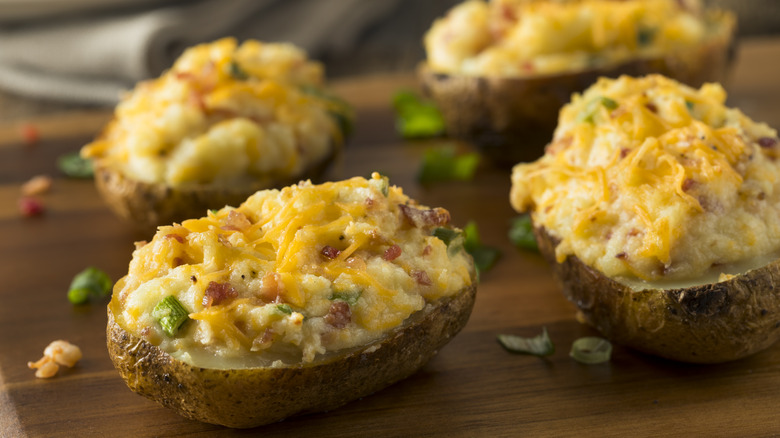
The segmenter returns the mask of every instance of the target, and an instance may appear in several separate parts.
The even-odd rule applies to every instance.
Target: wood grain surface
[[[483,165],[472,182],[420,186],[416,181],[419,160],[426,148],[452,143],[448,140],[402,141],[395,135],[389,98],[396,89],[415,85],[412,75],[362,78],[335,84],[335,89],[357,107],[359,123],[344,158],[332,168],[328,178],[339,179],[379,170],[424,204],[447,207],[457,225],[476,220],[485,243],[501,248],[503,255],[494,269],[482,276],[476,305],[467,327],[420,371],[408,379],[334,411],[294,418],[255,430],[241,431],[190,421],[128,390],[110,363],[105,346],[106,301],[75,307],[65,297],[72,276],[87,266],[96,265],[116,279],[125,274],[135,240],[147,238],[113,216],[101,202],[91,181],[65,179],[54,165],[59,154],[77,150],[94,135],[109,115],[104,112],[68,113],[0,126],[0,413],[0,437],[101,436],[225,436],[238,435],[335,437],[340,436],[767,436],[780,434],[780,416],[774,403],[780,403],[780,345],[741,361],[719,365],[701,366],[669,362],[616,346],[610,363],[588,366],[570,360],[568,353],[573,339],[597,333],[575,321],[574,306],[563,298],[540,255],[513,249],[506,236],[509,222],[515,215],[508,204],[509,173]],[[780,39],[744,41],[730,85],[730,102],[752,117],[780,128]],[[76,366],[49,380],[37,379],[25,363],[38,359],[47,343],[60,337],[81,346],[85,357]],[[496,334],[537,335],[546,326],[558,350],[548,359],[509,354],[496,343]],[[47,212],[39,218],[22,218],[17,209],[20,184],[38,173],[55,177],[53,190],[42,197]],[[42,135],[34,145],[23,142],[22,123],[33,123]]]

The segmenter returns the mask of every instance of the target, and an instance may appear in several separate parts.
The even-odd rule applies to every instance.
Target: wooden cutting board
[[[357,130],[342,161],[332,168],[329,178],[339,179],[379,170],[424,204],[447,207],[458,226],[475,219],[485,243],[501,248],[503,255],[494,269],[482,276],[476,305],[468,326],[418,373],[404,381],[331,412],[298,417],[251,431],[264,436],[616,436],[652,435],[749,436],[780,434],[780,420],[775,403],[780,403],[780,345],[741,361],[721,365],[701,366],[669,362],[616,346],[611,362],[590,366],[579,364],[567,356],[573,339],[597,333],[575,321],[573,305],[564,300],[541,256],[512,248],[506,236],[510,219],[515,216],[508,203],[509,173],[486,165],[480,169],[473,182],[421,186],[415,181],[421,155],[428,148],[451,143],[447,140],[403,141],[396,136],[389,102],[394,90],[415,85],[413,76],[365,77],[335,84],[336,90],[354,104],[358,112]],[[61,153],[77,150],[94,136],[109,113],[70,113],[29,121],[42,135],[35,144],[26,144],[20,123],[0,125],[0,384],[0,436],[220,436],[246,433],[185,419],[128,390],[111,364],[105,348],[106,302],[74,307],[66,300],[66,292],[72,276],[87,266],[96,265],[116,279],[125,274],[135,241],[147,238],[113,216],[100,200],[91,181],[63,179],[54,162]],[[780,39],[745,41],[730,88],[730,104],[739,106],[752,117],[780,127],[780,79]],[[62,337],[82,347],[84,359],[52,380],[36,379],[25,363],[38,359],[47,343]],[[508,354],[497,344],[496,335],[503,333],[533,336],[546,327],[558,350],[548,359]],[[47,212],[40,218],[21,218],[17,208],[20,184],[38,173],[55,176],[53,191],[43,197]]]

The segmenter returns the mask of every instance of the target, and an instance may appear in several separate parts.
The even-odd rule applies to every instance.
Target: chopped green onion
[[[342,99],[325,91],[321,88],[309,85],[305,85],[299,88],[304,93],[319,98],[325,105],[326,109],[331,117],[336,120],[340,130],[345,137],[350,136],[354,129],[354,111],[351,105]]]
[[[159,302],[152,311],[152,315],[158,322],[165,333],[173,338],[184,323],[189,320],[188,312],[175,296],[170,295]]]
[[[381,174],[379,179],[370,178],[369,183],[373,186],[379,191],[386,197],[389,195],[389,178]]]
[[[457,180],[462,181],[468,181],[472,179],[480,160],[479,154],[474,152],[458,155],[457,156],[454,147],[428,148],[424,153],[420,169],[418,173],[418,181],[423,184],[437,182]]]
[[[685,103],[687,108],[689,112],[692,112],[694,108],[695,105],[694,102],[686,100]]]
[[[433,137],[443,135],[445,131],[445,123],[440,111],[434,104],[426,100],[422,99],[415,93],[411,91],[406,90],[397,92],[393,98],[393,106],[396,112],[396,126],[399,133],[405,138],[418,138]]]
[[[637,31],[637,42],[639,46],[644,47],[650,45],[653,41],[657,32],[657,29],[644,27],[640,27]]]
[[[508,234],[510,241],[518,248],[534,251],[538,251],[538,245],[533,230],[533,225],[529,215],[521,215],[512,220]]]
[[[550,339],[547,331],[545,327],[540,335],[530,338],[513,335],[502,334],[498,335],[498,342],[508,351],[514,353],[532,355],[540,357],[548,356],[553,354],[555,350],[554,345]]]
[[[276,309],[280,312],[284,314],[291,315],[293,311],[291,307],[287,304],[277,304]]]
[[[593,124],[594,120],[593,118],[601,106],[603,106],[609,110],[614,110],[620,105],[614,100],[605,96],[601,96],[590,101],[582,112],[578,115],[577,120],[579,122],[585,122]]]
[[[478,273],[485,272],[491,268],[501,256],[501,251],[496,248],[482,244],[480,239],[477,225],[475,221],[470,221],[466,226],[463,231],[464,240],[463,245],[464,249],[471,255],[474,260]]]
[[[70,289],[67,295],[69,301],[73,304],[81,304],[85,303],[89,300],[90,292],[88,289],[81,288],[77,289]]]
[[[69,287],[68,296],[69,301],[74,304],[82,304],[89,300],[90,297],[102,298],[110,295],[112,290],[113,283],[109,276],[104,272],[94,267],[89,267],[74,276]]]
[[[583,337],[574,341],[569,355],[575,360],[581,363],[588,364],[597,364],[609,361],[611,356],[612,349],[612,345],[608,340],[598,337]]]
[[[362,293],[359,289],[358,291],[334,292],[329,299],[332,301],[337,300],[343,301],[347,303],[347,304],[351,306],[355,306]]]
[[[461,233],[453,229],[442,227],[438,227],[433,230],[433,235],[444,242],[448,246],[457,238],[461,236]]]
[[[82,179],[92,178],[94,174],[93,164],[91,160],[82,158],[78,152],[71,152],[61,155],[58,159],[58,168],[67,176],[74,178],[84,178]]]
[[[234,78],[240,80],[247,80],[249,77],[248,73],[244,70],[241,67],[236,61],[231,61],[229,64],[229,74]]]

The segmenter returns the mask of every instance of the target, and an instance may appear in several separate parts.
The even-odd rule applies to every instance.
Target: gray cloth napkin
[[[80,10],[60,19],[40,13],[16,22],[0,24],[0,86],[10,92],[33,97],[85,103],[114,104],[122,91],[131,88],[136,81],[156,76],[169,67],[185,47],[227,36],[235,36],[240,40],[251,38],[267,41],[289,41],[305,49],[313,58],[331,52],[345,52],[354,44],[366,28],[379,21],[397,6],[399,0],[202,0],[186,2],[158,2],[145,8],[119,8],[117,12]],[[0,1],[0,17],[3,7]]]

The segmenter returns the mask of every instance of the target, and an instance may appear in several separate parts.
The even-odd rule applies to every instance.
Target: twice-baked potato
[[[343,124],[350,121],[352,114],[347,104],[323,92],[323,71],[320,64],[309,61],[301,50],[289,44],[274,44],[246,41],[239,46],[234,39],[228,38],[190,48],[160,78],[140,83],[118,103],[113,119],[95,140],[82,149],[82,156],[94,160],[96,185],[101,195],[116,214],[145,229],[203,215],[207,209],[239,204],[257,190],[288,185],[307,178],[318,178],[339,152],[344,142]]]
[[[370,180],[359,178],[318,185],[305,182],[279,190],[258,191],[237,208],[226,207],[203,218],[184,221],[181,225],[161,226],[152,241],[139,243],[126,275],[116,283],[108,311],[107,341],[110,358],[130,388],[189,418],[232,427],[255,427],[299,414],[328,410],[372,393],[414,373],[463,328],[469,317],[477,293],[473,259],[465,252],[459,230],[450,226],[447,210],[418,205],[376,172]]]
[[[551,264],[565,294],[577,307],[582,318],[614,341],[646,352],[679,361],[709,363],[735,360],[765,349],[780,339],[780,294],[776,290],[780,250],[780,141],[774,128],[752,121],[737,109],[725,107],[726,92],[718,84],[706,84],[697,90],[658,75],[639,78],[602,79],[562,109],[559,124],[544,156],[535,162],[519,164],[513,168],[511,202],[516,211],[530,211],[541,251]]]
[[[706,82],[723,82],[734,50],[736,21],[732,13],[716,10],[702,10],[698,1],[654,0],[613,1],[609,0],[492,0],[488,2],[470,0],[456,7],[444,18],[436,21],[425,37],[427,60],[420,66],[419,75],[424,92],[438,103],[446,122],[448,134],[473,142],[497,164],[508,167],[522,161],[532,161],[542,155],[544,146],[550,142],[560,108],[569,101],[572,93],[583,91],[600,77],[637,76],[658,73],[696,87]]]

